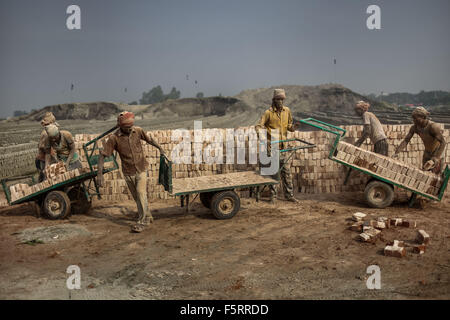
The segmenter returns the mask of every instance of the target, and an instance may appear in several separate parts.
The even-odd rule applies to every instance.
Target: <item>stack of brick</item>
[[[336,158],[345,163],[371,172],[383,178],[416,191],[434,196],[438,195],[439,189],[442,183],[441,176],[432,173],[428,171],[423,171],[418,168],[399,161],[355,146],[344,142],[340,142],[337,146],[337,151]]]
[[[37,152],[36,143],[32,143],[32,147],[28,144],[21,145],[13,148],[13,146],[0,148],[0,179],[9,177],[18,176],[24,175],[32,173],[36,171],[35,163],[35,159]]]
[[[316,148],[296,151],[292,158],[291,169],[296,190],[302,193],[321,193],[355,191],[362,191],[367,181],[367,175],[355,173],[351,176],[346,186],[342,185],[346,174],[346,168],[342,165],[328,159],[330,144],[335,136],[322,131],[298,131],[296,132],[288,132],[288,138],[298,138],[316,144]],[[173,178],[192,177],[255,169],[257,165],[241,164],[226,164],[226,129],[218,129],[222,134],[224,148],[223,153],[223,164],[173,164]],[[166,199],[170,197],[161,185],[158,185],[159,157],[159,150],[142,142],[146,158],[149,162],[148,179],[148,199]],[[105,185],[101,190],[103,197],[108,200],[122,200],[131,199],[120,169],[105,175]],[[23,174],[29,168],[34,169],[34,160],[37,150],[32,150],[29,154],[25,151],[8,158],[8,162],[1,166],[6,177]],[[405,151],[400,153],[397,160],[403,164],[408,166],[408,170],[412,168],[420,169],[422,162],[422,156],[424,148],[421,140],[416,134],[410,142]],[[410,125],[382,125],[388,138],[390,156],[408,132]],[[173,130],[156,130],[150,132],[167,154],[171,154],[178,141],[172,141]],[[84,152],[82,148],[83,144],[98,136],[97,134],[78,134],[74,136],[76,149],[79,154],[84,168],[88,166]],[[362,135],[362,126],[342,126],[347,132],[343,141],[352,143]],[[201,148],[203,152],[209,143],[194,143],[193,130],[189,130],[191,141],[186,145],[192,149],[188,153],[192,155]],[[418,187],[425,187],[417,183],[418,177],[424,172],[411,170],[411,173],[416,172],[409,182]],[[247,148],[251,138],[235,138],[235,148],[238,141],[244,143]],[[363,150],[372,150],[374,146],[367,141],[359,148]],[[450,163],[450,148],[446,147],[445,158],[446,163]],[[448,140],[450,129],[444,130],[444,137]],[[19,167],[10,174],[10,168],[16,164]],[[101,148],[106,138],[98,141]],[[216,155],[217,151],[213,148],[211,156]],[[407,178],[399,177],[406,184]],[[437,190],[428,188],[431,194]],[[430,187],[437,188],[438,181],[434,187],[431,183]],[[15,171],[20,169],[24,169],[21,173]],[[248,151],[245,156],[248,162]],[[386,170],[394,171],[387,166]],[[448,187],[447,196],[450,191]],[[206,133],[207,128],[202,133]]]
[[[30,186],[26,184],[17,184],[10,186],[11,202],[13,202],[45,189],[57,184],[61,183],[65,181],[76,177],[90,171],[86,168],[82,168],[69,171],[64,171],[63,173],[50,175],[46,180],[40,183]]]
[[[47,179],[51,179],[59,175],[63,174],[67,171],[64,163],[60,161],[60,162],[55,163],[47,166],[44,171],[45,175],[46,178],[47,176]]]

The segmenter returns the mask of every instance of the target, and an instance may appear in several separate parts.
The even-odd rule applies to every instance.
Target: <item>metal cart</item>
[[[9,178],[1,180],[2,187],[9,205],[14,205],[29,202],[35,202],[39,217],[42,212],[50,219],[62,219],[67,217],[71,214],[85,213],[91,208],[93,196],[101,197],[98,185],[96,179],[97,175],[97,171],[94,167],[98,162],[99,155],[93,155],[98,148],[97,142],[104,137],[115,130],[115,127],[100,135],[82,146],[89,166],[89,171],[81,174],[73,178],[63,181],[11,202],[11,196],[9,188],[13,181],[27,179],[31,180],[28,185],[34,185],[35,181],[33,176],[24,176]],[[104,162],[112,162],[112,167],[102,169],[104,173],[111,172],[119,168],[116,158],[116,152],[112,156],[105,158]]]
[[[254,171],[245,171],[188,178],[172,179],[172,162],[164,155],[160,156],[159,183],[163,185],[165,190],[174,196],[180,196],[181,207],[186,207],[186,211],[189,211],[189,203],[191,194],[195,196],[192,202],[198,197],[203,205],[211,210],[214,216],[218,219],[230,219],[240,210],[240,198],[235,190],[238,189],[244,190],[249,189],[250,197],[254,196],[258,202],[262,191],[267,187],[271,185],[277,185],[279,181],[268,176],[263,176]],[[296,150],[315,147],[315,145],[299,139],[289,139],[270,142],[275,143],[297,141],[306,145],[280,150],[279,153],[289,152],[290,154],[286,161],[289,161]]]
[[[311,118],[303,119],[300,122],[314,127],[334,135],[331,149],[329,153],[328,158],[349,168],[349,170],[355,170],[371,176],[366,185],[364,193],[366,202],[372,207],[383,208],[391,205],[394,199],[394,186],[410,191],[412,194],[409,201],[409,206],[412,207],[418,195],[422,196],[429,199],[437,201],[441,201],[449,181],[450,174],[450,170],[447,164],[442,176],[442,182],[437,196],[419,192],[395,181],[390,180],[380,176],[373,172],[363,168],[349,164],[340,160],[335,157],[337,146],[341,138],[345,136],[346,130],[336,126]]]

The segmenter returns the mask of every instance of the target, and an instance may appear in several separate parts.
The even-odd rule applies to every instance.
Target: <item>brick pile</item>
[[[316,144],[317,148],[298,150],[292,158],[291,169],[296,190],[302,193],[323,193],[353,191],[362,191],[367,181],[367,175],[354,172],[344,187],[343,182],[346,175],[346,169],[343,165],[328,159],[330,144],[336,136],[322,131],[303,131],[301,132],[288,132],[288,138],[299,138]],[[196,177],[200,176],[255,169],[257,165],[239,164],[173,164],[173,178]],[[166,199],[171,198],[161,185],[158,186],[159,150],[142,142],[146,158],[149,163],[147,192],[149,199]],[[412,177],[409,183],[413,182],[413,186],[420,187],[417,183],[419,173],[424,174],[420,170],[424,148],[421,140],[416,134],[411,140],[405,151],[401,152],[396,160],[411,169],[411,173],[416,172],[415,183]],[[120,169],[105,175],[105,185],[100,190],[104,199],[111,200],[123,200],[132,199],[129,193],[123,176]],[[410,125],[383,125],[389,144],[389,156],[392,156],[395,149],[408,132]],[[8,166],[18,163],[20,168],[34,167],[34,157],[37,151],[32,149],[28,155],[25,151],[23,161],[20,153],[13,158],[9,157],[6,165],[1,167],[7,176],[12,176],[18,174],[7,174]],[[177,142],[171,142],[172,130],[155,130],[150,132],[169,156]],[[88,167],[82,147],[83,144],[98,136],[97,134],[78,134],[74,136],[76,148],[84,167]],[[341,126],[348,131],[343,141],[353,143],[362,135],[362,126]],[[193,154],[196,149],[205,148],[208,143],[194,143],[192,137],[190,145]],[[368,140],[359,148],[363,150],[373,150],[373,146]],[[445,153],[445,162],[450,164],[450,149],[447,145]],[[450,130],[446,129],[444,133],[448,146]],[[435,187],[428,184],[430,192],[436,192]],[[224,146],[224,163],[226,160],[226,150]],[[225,138],[225,129],[218,129],[223,134]],[[106,138],[99,141],[100,148]],[[189,134],[193,137],[193,130],[189,130]],[[248,145],[248,137],[243,142]],[[216,155],[216,151],[212,150],[212,156]],[[389,166],[385,169],[394,172]],[[405,183],[407,178],[400,177]],[[448,187],[446,194],[450,192]],[[25,167],[22,163],[27,163]],[[396,188],[396,193],[400,190]]]
[[[350,230],[355,231],[359,233],[357,239],[366,243],[376,243],[380,238],[381,240],[383,230],[400,227],[417,229],[417,222],[403,219],[401,218],[396,218],[378,217],[375,221],[374,219],[366,220],[367,216],[365,213],[357,212],[352,215],[353,222],[349,227]],[[412,248],[412,252],[420,254],[423,254],[430,242],[430,236],[423,230],[418,230],[417,238],[415,243],[412,243],[404,241],[395,240],[388,243],[384,249],[384,255],[401,258],[407,254],[406,247]]]
[[[437,196],[442,182],[441,176],[432,173],[428,171],[423,171],[418,168],[399,161],[355,146],[341,141],[337,146],[337,150],[336,159],[348,164],[371,172],[388,180],[422,193],[428,194],[433,196]]]
[[[57,174],[55,173],[51,175],[44,181],[40,183],[31,186],[27,184],[17,184],[10,186],[11,202],[13,202],[25,197],[29,196],[29,195],[40,191],[73,178],[89,171],[89,169],[85,168],[80,168],[82,169],[77,169],[69,171],[65,171]]]

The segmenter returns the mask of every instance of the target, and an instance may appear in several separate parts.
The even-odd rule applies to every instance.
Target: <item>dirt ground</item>
[[[299,205],[278,200],[274,205],[264,201],[257,203],[252,199],[242,199],[241,210],[232,220],[215,220],[208,209],[195,202],[190,213],[186,213],[175,200],[157,202],[150,204],[156,222],[142,234],[130,233],[130,227],[136,208],[133,202],[119,203],[95,202],[89,214],[72,216],[68,219],[53,221],[33,216],[33,207],[28,204],[0,210],[0,299],[450,299],[450,200],[428,204],[425,210],[407,207],[406,198],[399,198],[389,209],[371,209],[364,204],[362,192],[341,194],[299,195]],[[405,258],[385,257],[382,251],[387,242],[394,239],[414,241],[418,229],[397,227],[382,231],[382,239],[375,244],[362,243],[356,240],[358,233],[348,229],[351,215],[357,211],[367,213],[369,217],[399,217],[417,221],[418,228],[426,230],[431,236],[431,243],[423,255],[408,252]],[[18,234],[24,229],[69,224],[89,231],[69,240],[62,237],[46,243],[22,244]],[[68,290],[66,286],[67,275],[66,270],[69,265],[79,265],[81,272],[81,290]],[[371,265],[378,265],[381,270],[381,290],[370,290],[366,288],[367,268]]]

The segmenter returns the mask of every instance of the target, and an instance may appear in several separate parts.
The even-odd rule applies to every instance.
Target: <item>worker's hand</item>
[[[102,173],[98,173],[97,178],[97,183],[99,187],[102,187],[104,183],[104,178]]]

